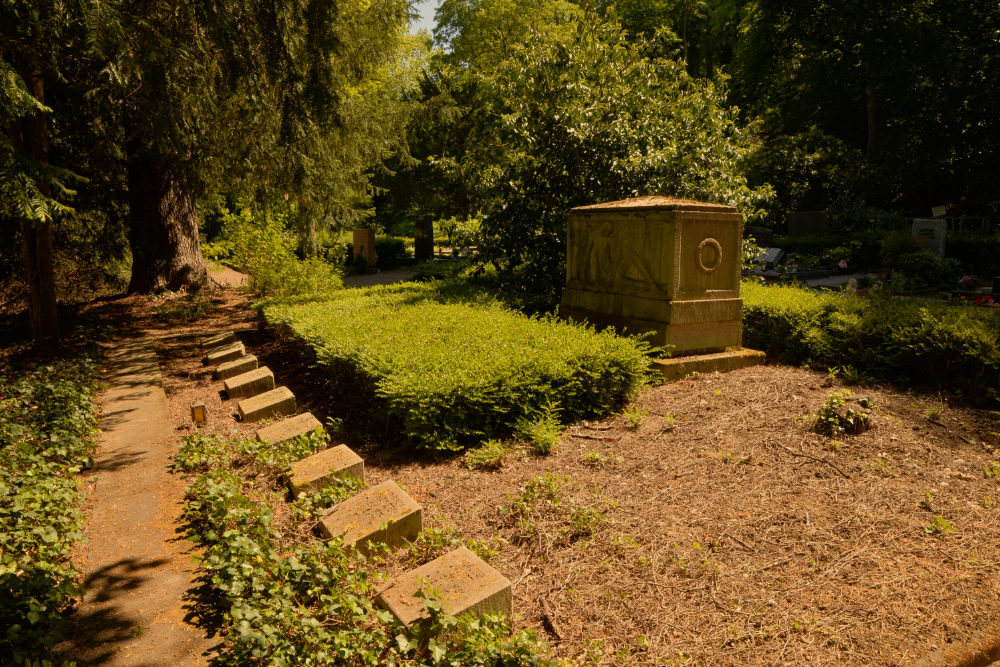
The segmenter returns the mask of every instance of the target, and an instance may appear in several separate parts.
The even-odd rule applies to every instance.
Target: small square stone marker
[[[296,411],[295,397],[288,388],[282,386],[256,396],[242,400],[238,403],[237,408],[240,419],[245,422],[255,422],[263,419],[292,414]]]
[[[261,442],[276,444],[288,441],[316,430],[322,428],[321,423],[309,411],[269,425],[256,431],[256,439]]]
[[[207,350],[208,349],[236,342],[236,337],[234,331],[226,331],[202,338],[200,342],[202,348]]]
[[[394,482],[390,480],[368,489],[353,497],[338,504],[319,521],[320,532],[327,539],[342,535],[345,545],[355,545],[361,552],[366,552],[368,543],[377,542],[383,543],[392,548],[401,545],[403,541],[415,539],[422,529],[422,508]]]
[[[210,350],[206,355],[203,361],[204,365],[216,365],[245,356],[245,348],[243,342],[237,342],[232,344]]]
[[[345,445],[341,444],[317,453],[293,464],[291,472],[288,478],[288,485],[294,497],[298,497],[302,492],[323,486],[334,478],[340,476],[352,477],[362,482],[364,481],[364,461],[356,453]]]
[[[396,577],[382,593],[377,596],[376,603],[385,608],[407,626],[426,617],[421,598],[414,596],[421,588],[425,593],[436,592],[447,613],[457,616],[466,613],[479,614],[496,611],[512,616],[512,587],[508,580],[469,550],[463,546],[420,567]]]
[[[243,374],[258,368],[259,363],[256,355],[247,355],[218,365],[213,374],[215,380],[223,380]]]
[[[229,398],[252,397],[275,388],[274,376],[272,371],[265,366],[228,379],[224,381],[224,390]]]

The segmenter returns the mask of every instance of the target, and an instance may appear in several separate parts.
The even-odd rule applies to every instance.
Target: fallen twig
[[[592,440],[604,442],[614,442],[616,438],[612,438],[603,436],[594,436],[585,434],[569,433],[567,436],[581,439]]]
[[[558,641],[562,641],[563,638],[554,617],[554,615],[545,598],[540,598],[543,620],[547,628],[550,632]]]
[[[782,447],[793,456],[805,458],[817,462],[824,463],[832,467],[834,470],[847,479],[851,479],[850,475],[845,472],[838,466],[826,458],[817,457],[801,452],[797,452],[786,446]]]

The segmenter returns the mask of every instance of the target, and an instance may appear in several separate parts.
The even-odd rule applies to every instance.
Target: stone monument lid
[[[679,210],[727,213],[734,213],[738,212],[736,208],[728,205],[708,203],[662,196],[645,196],[573,208],[572,211],[589,211],[609,209],[628,211],[653,210]]]

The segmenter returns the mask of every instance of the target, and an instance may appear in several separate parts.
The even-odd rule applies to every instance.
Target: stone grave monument
[[[742,217],[734,207],[663,197],[644,197],[575,208],[568,214],[567,281],[562,297],[561,314],[569,319],[588,321],[600,327],[610,326],[630,334],[647,333],[652,344],[669,346],[670,354],[716,353],[712,370],[723,370],[763,362],[763,353],[740,350],[742,335],[740,285],[742,258]],[[742,361],[719,364],[719,353]],[[696,370],[688,357],[686,373]]]
[[[945,238],[947,231],[947,221],[943,218],[918,218],[913,220],[911,231],[912,237],[918,241],[939,257],[944,257],[945,251]]]

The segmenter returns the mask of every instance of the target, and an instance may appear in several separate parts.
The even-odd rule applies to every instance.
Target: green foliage
[[[838,414],[838,410],[853,396],[849,390],[831,392],[818,411],[814,430],[818,433],[829,436],[836,436],[844,433],[845,428]]]
[[[641,425],[649,413],[649,409],[636,405],[631,405],[626,407],[622,414],[623,417],[626,423],[626,427],[632,430],[637,430]]]
[[[356,403],[349,414],[367,429],[379,424],[423,447],[455,450],[490,438],[507,436],[521,419],[549,411],[549,420],[556,420],[550,406],[559,405],[564,421],[611,412],[639,388],[647,372],[646,343],[546,317],[530,318],[505,308],[490,297],[471,291],[458,281],[439,281],[341,291],[322,301],[271,301],[262,305],[264,318],[313,350],[318,362]]]
[[[772,204],[776,213],[774,222],[782,223],[787,212],[824,210],[835,207],[852,196],[858,186],[859,174],[857,166],[862,160],[862,152],[814,126],[798,134],[776,136],[762,142],[748,161],[748,176],[751,183],[770,183],[774,188],[776,197]]]
[[[464,457],[465,462],[468,468],[474,470],[495,470],[502,467],[504,459],[510,452],[510,447],[500,440],[492,439],[483,443],[480,447],[467,451]]]
[[[18,664],[30,658],[46,657],[62,635],[63,616],[67,606],[81,593],[77,583],[79,574],[70,561],[71,548],[82,539],[81,493],[75,475],[89,465],[97,441],[96,410],[93,397],[96,375],[93,357],[85,354],[73,359],[60,359],[21,370],[6,368],[0,371],[0,662]]]
[[[430,641],[420,635],[428,626],[407,629],[372,603],[378,579],[372,576],[372,563],[354,549],[344,549],[338,539],[327,542],[291,540],[276,528],[272,508],[251,498],[244,492],[245,480],[226,467],[218,467],[199,476],[188,490],[185,512],[191,538],[206,547],[201,563],[222,620],[221,664],[310,665],[314,666],[403,664],[438,665],[447,654],[450,664],[491,665],[545,665],[543,642],[526,630],[512,635],[505,619],[498,616],[457,619],[444,614],[441,604],[429,596],[424,603],[429,613]],[[351,491],[346,485],[298,499],[293,511],[305,519],[318,515],[324,492],[330,501]],[[428,539],[434,547],[451,544],[452,532],[442,531]],[[236,450],[254,447],[238,440],[233,442]],[[222,456],[218,464],[232,467],[233,461]]]
[[[222,237],[229,245],[232,262],[248,275],[248,288],[257,294],[298,295],[327,293],[342,287],[341,277],[333,266],[319,258],[313,257],[301,260],[295,256],[295,238],[287,228],[285,216],[275,211],[263,216],[256,216],[246,207],[238,213],[222,212]]]
[[[449,247],[456,248],[478,245],[481,238],[481,230],[482,220],[476,217],[461,218],[453,216],[435,222],[435,228],[441,233],[446,234]]]
[[[515,425],[515,429],[518,435],[528,441],[539,455],[548,455],[555,449],[563,430],[559,417],[559,409],[557,405],[549,401],[536,412],[521,418]]]
[[[933,518],[929,524],[925,525],[923,529],[926,534],[931,535],[939,535],[954,530],[953,524],[943,517],[938,515]]]
[[[879,381],[944,388],[964,393],[973,401],[988,402],[995,399],[1000,381],[1000,351],[997,347],[1000,316],[994,309],[967,307],[939,302],[912,299],[864,298],[816,292],[793,286],[765,286],[753,281],[745,281],[742,285],[744,342],[749,347],[764,350],[771,360],[798,364],[806,362],[823,367],[850,367]]]
[[[472,177],[475,204],[483,213],[481,256],[500,267],[504,280],[554,302],[564,278],[566,216],[571,207],[639,195],[662,194],[736,205],[746,217],[754,217],[765,191],[748,189],[740,165],[750,146],[749,137],[736,112],[725,104],[725,81],[705,82],[689,78],[681,62],[645,58],[642,44],[632,43],[620,29],[602,22],[597,15],[584,13],[574,34],[554,41],[535,36],[512,50],[510,58],[480,81],[494,107],[492,119],[497,140],[468,156],[465,166]]]
[[[377,259],[376,265],[379,269],[386,270],[390,270],[400,267],[408,258],[408,253],[405,240],[393,237],[376,237],[375,244],[375,248]]]

